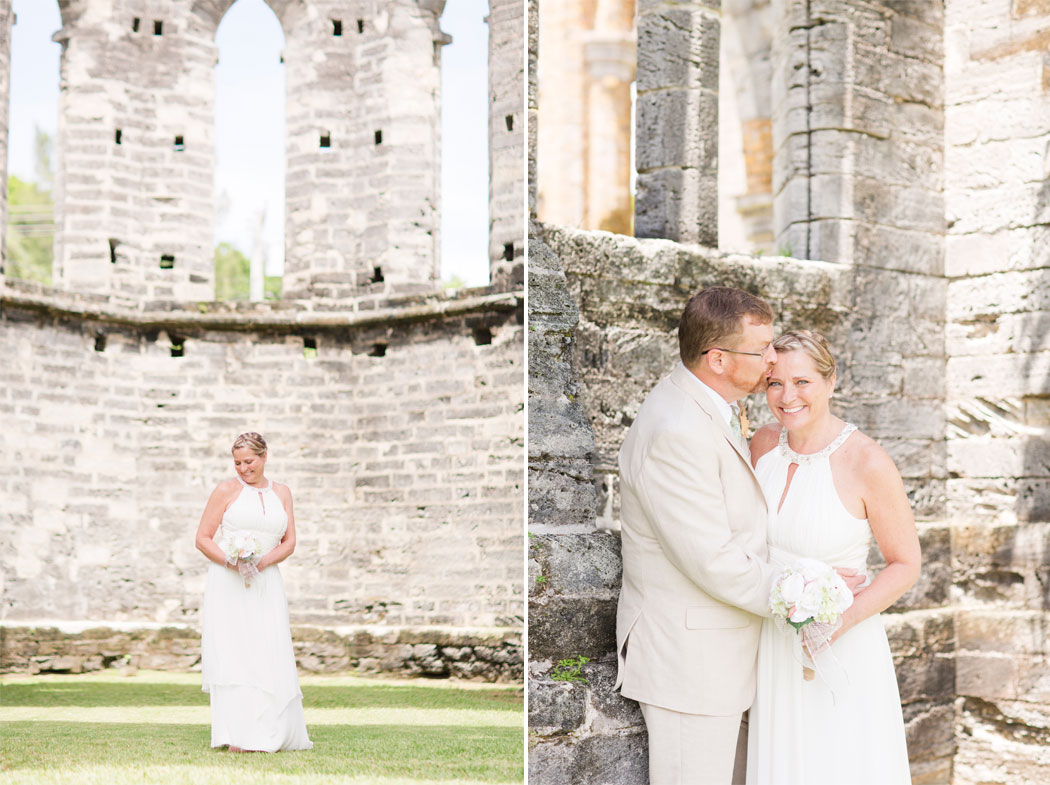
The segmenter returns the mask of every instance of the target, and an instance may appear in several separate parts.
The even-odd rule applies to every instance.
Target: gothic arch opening
[[[261,299],[279,296],[284,265],[285,189],[285,74],[282,53],[285,41],[280,22],[263,0],[238,0],[228,8],[216,30],[217,63],[215,69],[215,265],[216,299]]]
[[[4,236],[4,273],[9,276],[51,284],[54,255],[58,111],[61,46],[51,40],[52,34],[62,26],[57,3],[42,3],[37,0],[15,0],[13,7],[15,22],[12,27],[8,116],[6,146],[7,170],[7,212]]]

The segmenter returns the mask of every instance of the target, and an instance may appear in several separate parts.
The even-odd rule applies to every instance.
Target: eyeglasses
[[[753,352],[747,352],[717,347],[711,347],[713,348],[701,352],[701,356],[706,355],[708,352],[716,350],[724,352],[734,353],[746,355],[762,357],[765,355],[765,351],[757,353]]]

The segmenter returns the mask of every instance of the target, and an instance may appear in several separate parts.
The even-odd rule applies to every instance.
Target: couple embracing
[[[686,306],[679,328],[681,364],[648,395],[626,437],[620,453],[623,582],[617,615],[618,685],[623,695],[639,702],[648,729],[650,785],[730,784],[821,785],[910,783],[903,719],[891,655],[880,614],[914,583],[920,572],[920,549],[910,506],[893,460],[871,439],[831,413],[829,403],[836,381],[835,361],[821,335],[801,329],[775,338],[770,304],[741,290],[714,286],[695,295]],[[837,569],[855,595],[820,658],[833,663],[837,678],[813,677],[811,655],[793,628],[771,618],[770,592],[783,570],[797,559],[815,559]],[[735,402],[763,388],[776,422],[758,429],[748,445]],[[887,564],[870,583],[863,573],[872,535]]]

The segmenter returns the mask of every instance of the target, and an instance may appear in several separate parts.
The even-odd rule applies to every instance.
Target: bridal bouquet
[[[772,588],[770,596],[770,608],[774,617],[782,624],[791,626],[801,636],[804,649],[812,656],[829,644],[832,635],[841,625],[841,614],[853,604],[853,595],[839,574],[825,563],[811,559],[800,559],[793,565],[784,569]],[[814,677],[814,669],[804,667],[804,677],[808,680]]]
[[[257,538],[245,532],[237,532],[225,540],[223,549],[229,561],[238,563],[238,570],[244,579],[246,589],[250,587],[252,578],[259,574],[255,567],[255,563],[261,555],[261,544]]]

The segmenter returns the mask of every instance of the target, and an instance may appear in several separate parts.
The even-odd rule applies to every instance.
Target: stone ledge
[[[304,329],[357,328],[436,320],[484,312],[513,311],[521,308],[524,302],[524,291],[493,291],[495,287],[467,290],[451,295],[443,292],[399,297],[372,296],[328,303],[303,301],[231,302],[150,302],[139,308],[128,307],[109,297],[66,292],[42,286],[7,280],[0,283],[0,310],[8,307],[35,311],[49,316],[147,328],[173,327],[246,331],[260,330],[283,331]]]
[[[375,626],[328,628],[292,626],[292,636],[298,667],[306,672],[379,672],[415,676],[452,677],[491,682],[515,682],[523,679],[524,652],[521,631],[512,629],[398,628]],[[198,670],[200,666],[200,634],[196,628],[148,625],[136,628],[124,624],[122,629],[76,623],[76,632],[64,631],[56,626],[0,626],[0,672],[37,673],[79,673],[112,667],[143,668],[162,670]]]

